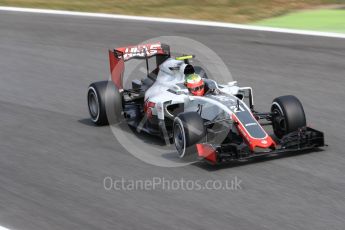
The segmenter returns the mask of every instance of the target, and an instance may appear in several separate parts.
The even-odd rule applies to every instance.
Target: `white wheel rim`
[[[182,158],[185,156],[186,148],[186,143],[185,134],[182,121],[178,118],[175,119],[176,124],[174,126],[174,141],[177,152],[180,158]]]
[[[95,87],[89,87],[88,100],[88,106],[90,115],[93,122],[97,122],[99,118],[100,110],[100,108],[97,94],[95,89],[93,88]]]

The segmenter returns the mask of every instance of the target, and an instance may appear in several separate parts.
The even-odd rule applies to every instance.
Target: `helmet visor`
[[[190,88],[188,89],[192,92],[196,92],[204,89],[204,84],[201,85],[196,87]]]

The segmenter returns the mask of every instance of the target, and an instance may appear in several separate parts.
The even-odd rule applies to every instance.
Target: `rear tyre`
[[[306,119],[303,107],[300,101],[296,97],[291,95],[283,96],[274,99],[272,103],[271,110],[273,115],[272,120],[272,124],[275,135],[279,138],[281,138],[285,135],[289,133],[297,130],[302,127],[306,126]]]
[[[88,107],[91,119],[93,123],[99,126],[103,126],[104,125],[117,123],[121,121],[122,117],[122,97],[119,91],[115,85],[110,81],[102,81],[93,83],[89,86],[87,95]]]
[[[196,152],[196,148],[195,144],[201,141],[205,137],[206,133],[203,120],[197,112],[185,112],[178,115],[174,120],[173,126],[174,140],[175,145],[179,158],[184,159],[193,159],[194,155]]]

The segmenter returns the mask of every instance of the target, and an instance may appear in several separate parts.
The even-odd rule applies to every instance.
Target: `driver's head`
[[[186,86],[193,95],[198,96],[203,96],[204,94],[204,82],[201,77],[197,74],[193,73],[186,76],[185,83]]]

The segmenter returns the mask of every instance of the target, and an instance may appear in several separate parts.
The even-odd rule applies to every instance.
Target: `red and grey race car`
[[[228,161],[241,160],[264,155],[276,154],[288,151],[300,151],[324,146],[324,133],[306,126],[306,117],[301,103],[296,97],[291,95],[278,97],[273,100],[270,112],[258,113],[254,108],[253,92],[251,87],[239,87],[235,81],[222,84],[210,79],[202,67],[190,65],[190,60],[195,56],[187,55],[172,58],[169,45],[158,43],[124,47],[109,51],[111,75],[111,81],[94,82],[89,86],[87,95],[88,106],[92,121],[97,125],[104,125],[124,121],[137,130],[146,132],[151,135],[162,137],[168,143],[172,142],[176,145],[177,156],[181,158],[189,158],[195,156],[215,164]],[[132,81],[131,87],[123,88],[123,75],[126,62],[133,59],[142,59],[146,61],[147,73],[140,78]],[[156,58],[156,63],[152,71],[149,71],[149,58]],[[273,127],[272,137],[263,127]],[[197,84],[194,88],[189,86]]]

